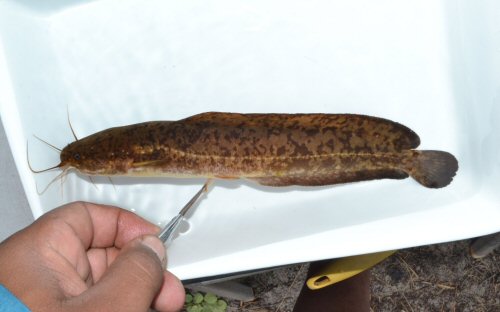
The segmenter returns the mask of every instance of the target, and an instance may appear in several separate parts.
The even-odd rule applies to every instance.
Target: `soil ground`
[[[472,258],[468,251],[469,241],[460,241],[450,243],[418,247],[399,251],[372,269],[371,284],[372,293],[371,306],[372,311],[404,311],[408,312],[425,311],[477,311],[500,312],[500,250],[497,250],[486,257],[478,260]],[[255,301],[243,303],[236,301],[229,301],[228,311],[279,312],[291,312],[297,297],[305,281],[308,265],[300,264],[259,274],[243,279],[244,283],[254,288],[256,297]]]

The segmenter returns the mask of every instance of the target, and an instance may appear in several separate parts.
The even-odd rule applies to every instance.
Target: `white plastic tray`
[[[205,111],[256,112],[303,112],[360,113],[384,117],[406,124],[420,135],[423,149],[440,149],[453,153],[461,163],[458,174],[450,186],[439,190],[426,189],[410,179],[375,181],[330,187],[274,189],[240,181],[220,181],[189,219],[189,229],[177,239],[169,250],[169,268],[182,279],[193,278],[290,263],[343,256],[455,240],[500,231],[500,196],[497,190],[500,176],[500,66],[500,3],[493,1],[472,2],[460,1],[161,1],[104,0],[99,1],[0,1],[0,105],[1,117],[35,218],[66,202],[81,200],[117,205],[134,211],[159,225],[174,215],[201,185],[202,180],[147,179],[115,179],[116,191],[106,178],[97,179],[95,188],[86,177],[70,174],[62,186],[56,182],[41,197],[37,194],[35,184],[42,190],[58,172],[33,175],[27,167],[25,144],[29,141],[29,155],[34,168],[45,168],[58,163],[58,154],[31,136],[35,134],[61,148],[73,140],[66,117],[67,108],[77,135],[82,137],[109,127],[151,120],[174,120]]]

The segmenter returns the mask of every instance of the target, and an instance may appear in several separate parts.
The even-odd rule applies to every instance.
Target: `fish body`
[[[419,151],[414,149],[421,143],[418,135],[404,125],[385,119],[369,116],[349,114],[247,114],[207,112],[176,121],[154,121],[107,129],[71,143],[62,150],[60,168],[75,168],[84,174],[111,176],[119,175],[127,176],[205,177],[230,179],[243,178],[253,180],[260,184],[272,186],[305,185],[315,186],[386,178],[401,179],[410,175],[425,186],[434,188],[443,187],[450,183],[458,168],[458,162],[452,154],[440,151]]]

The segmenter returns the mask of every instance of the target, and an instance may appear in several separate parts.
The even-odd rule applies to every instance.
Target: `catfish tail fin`
[[[416,151],[412,164],[412,168],[409,170],[409,174],[418,182],[424,186],[431,188],[441,188],[450,184],[458,169],[458,161],[452,154],[442,151],[427,150],[425,151]]]

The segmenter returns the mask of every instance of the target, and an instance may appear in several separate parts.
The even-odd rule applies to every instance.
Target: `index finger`
[[[96,248],[103,248],[113,246],[120,248],[131,240],[139,236],[147,234],[156,234],[160,231],[158,227],[135,214],[129,211],[113,206],[102,205],[85,202],[74,202],[55,209],[42,216],[39,221],[46,219],[52,219],[62,221],[72,229],[74,235],[78,237],[86,249],[91,247]]]

